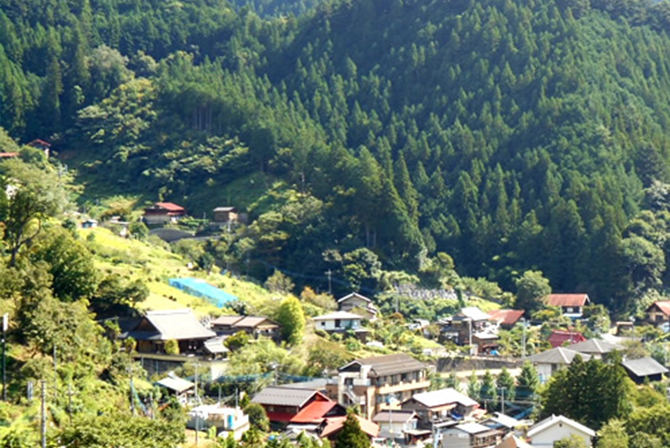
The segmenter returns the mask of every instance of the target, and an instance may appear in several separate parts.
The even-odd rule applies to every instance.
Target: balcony
[[[430,380],[424,378],[424,379],[408,381],[409,382],[402,382],[397,384],[380,386],[377,393],[383,395],[387,394],[419,389],[426,389],[430,387]]]

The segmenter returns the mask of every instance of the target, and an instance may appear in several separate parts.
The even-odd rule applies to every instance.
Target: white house
[[[217,405],[202,405],[194,408],[188,412],[189,419],[187,423],[188,428],[206,431],[212,427],[217,427],[217,434],[221,437],[227,437],[229,433],[233,434],[235,440],[240,440],[242,436],[250,427],[249,418],[240,408],[224,407]]]
[[[531,356],[529,359],[536,368],[542,384],[546,383],[556,371],[570,365],[578,354],[585,361],[591,358],[591,356],[586,354],[580,353],[576,351],[561,347],[557,347]]]
[[[589,447],[593,445],[591,439],[595,436],[595,431],[577,422],[562,416],[557,416],[553,415],[541,421],[529,428],[527,435],[529,442],[533,448],[552,448],[555,442],[570,436],[574,434],[582,438]]]
[[[380,430],[379,437],[387,439],[398,439],[409,440],[409,434],[413,432],[417,429],[418,415],[412,411],[394,410],[396,411],[383,411],[376,414],[372,420],[372,421],[380,426]]]
[[[361,322],[365,319],[360,315],[344,311],[340,311],[318,316],[313,318],[316,324],[315,329],[321,329],[328,332],[341,332],[349,330],[355,331],[362,328]]]

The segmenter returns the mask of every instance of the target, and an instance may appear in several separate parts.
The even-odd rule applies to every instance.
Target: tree
[[[452,371],[447,378],[445,384],[446,387],[452,388],[460,392],[461,385],[460,381],[455,372]]]
[[[11,192],[8,196],[6,202],[0,200],[0,207],[4,206],[6,210],[0,210],[0,216],[5,216],[5,226],[4,239],[7,244],[10,257],[9,266],[15,266],[19,252],[24,246],[29,245],[41,234],[43,222],[48,218],[58,216],[69,204],[66,191],[66,186],[54,170],[49,167],[42,169],[25,163],[16,159],[11,159],[0,164],[0,184],[4,185],[3,192],[6,186],[11,186]]]
[[[256,403],[250,403],[242,410],[248,415],[250,424],[259,431],[266,432],[269,430],[269,420],[266,413],[265,409],[260,404]]]
[[[487,409],[496,409],[498,402],[498,393],[496,383],[494,378],[490,371],[487,369],[481,383],[480,392],[481,399],[485,401]]]
[[[525,271],[521,278],[516,280],[517,294],[516,308],[525,310],[527,315],[543,307],[542,299],[551,294],[551,288],[548,281],[540,271]]]
[[[469,379],[467,386],[467,395],[471,398],[476,401],[480,401],[481,397],[480,393],[481,391],[481,386],[476,374],[474,370],[473,370]]]
[[[149,235],[149,229],[144,223],[139,221],[135,221],[130,223],[128,227],[129,232],[132,237],[141,241],[144,241]]]
[[[97,288],[98,276],[90,253],[82,243],[76,240],[69,231],[58,227],[50,227],[49,232],[39,238],[31,252],[30,257],[33,263],[41,260],[47,263],[53,280],[52,287],[54,295],[62,301],[74,301],[91,296]]]
[[[91,300],[91,308],[99,317],[122,316],[132,316],[136,311],[138,305],[148,298],[149,294],[149,290],[145,283],[139,279],[131,281],[125,281],[119,274],[111,274],[104,278],[100,283]]]
[[[605,424],[598,433],[598,441],[595,448],[629,448],[629,438],[622,420],[612,419]]]
[[[575,434],[573,434],[568,437],[563,437],[565,438],[559,440],[554,443],[554,448],[587,448],[591,445],[587,445],[583,438]]]
[[[165,353],[169,354],[170,355],[178,355],[180,352],[179,345],[177,341],[173,339],[172,339],[165,341],[164,347]]]
[[[533,400],[540,385],[540,379],[537,371],[530,361],[525,361],[523,365],[519,376],[517,379],[517,385],[516,394],[520,399],[527,400]]]
[[[497,388],[501,391],[501,395],[504,394],[505,401],[514,401],[516,394],[516,382],[513,376],[509,372],[506,367],[503,367],[500,374],[498,376],[496,382]]]
[[[265,288],[273,292],[286,294],[291,293],[295,286],[291,279],[280,271],[275,269],[272,275],[266,280],[265,284]]]
[[[224,343],[225,347],[231,351],[235,351],[247,345],[250,339],[248,334],[244,331],[240,331],[225,339]]]
[[[609,420],[615,418],[624,418],[630,411],[632,405],[631,401],[633,386],[631,381],[620,364],[620,358],[615,354],[610,364],[606,364],[594,358],[585,363],[580,356],[576,356],[569,367],[555,373],[542,395],[543,408],[542,415],[564,415],[590,427],[598,429]]]
[[[369,437],[362,430],[357,417],[351,410],[349,410],[342,429],[336,437],[336,445],[341,447],[354,448],[369,448],[371,445]]]
[[[303,308],[300,302],[295,297],[290,297],[283,300],[279,308],[276,319],[281,328],[282,337],[291,345],[299,344],[302,340],[305,326],[305,316]]]

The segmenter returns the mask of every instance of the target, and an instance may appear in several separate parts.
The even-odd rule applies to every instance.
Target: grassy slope
[[[219,309],[203,300],[192,296],[168,285],[168,279],[178,277],[193,277],[202,278],[214,285],[242,299],[255,311],[271,311],[274,302],[273,295],[261,287],[252,283],[214,273],[208,275],[200,271],[192,271],[187,268],[187,262],[179,256],[162,247],[148,244],[135,240],[122,238],[103,228],[80,230],[82,237],[94,254],[96,266],[105,274],[115,273],[131,279],[142,278],[150,290],[150,297],[140,306],[144,309],[156,310],[175,309],[190,307],[198,314],[220,314]]]

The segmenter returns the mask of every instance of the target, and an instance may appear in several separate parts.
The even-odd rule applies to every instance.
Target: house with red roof
[[[647,321],[653,325],[658,326],[667,326],[670,321],[670,301],[656,301],[648,307],[645,311]]]
[[[320,392],[315,390],[274,386],[268,386],[253,397],[252,402],[263,406],[271,423],[280,426],[284,426],[290,423],[313,423],[320,424],[323,419],[330,416],[337,416],[346,415],[344,408]]]
[[[35,139],[26,144],[26,146],[28,146],[41,150],[44,154],[47,159],[50,157],[51,146],[53,146],[49,142],[39,139]]]
[[[583,293],[577,293],[575,294],[551,294],[547,297],[546,302],[548,306],[558,307],[562,309],[562,314],[573,319],[581,319],[583,315],[583,308],[591,302],[587,294]]]
[[[502,309],[494,310],[489,312],[489,320],[498,324],[502,329],[509,330],[521,320],[524,314],[524,310]]]
[[[583,342],[587,340],[582,334],[578,332],[559,330],[553,330],[549,336],[548,340],[552,347],[553,348],[561,347],[575,344]]]
[[[15,152],[0,152],[0,159],[7,159],[14,158],[19,156],[19,153]]]
[[[150,225],[155,224],[162,224],[176,222],[181,218],[185,216],[186,212],[184,208],[176,204],[168,202],[158,202],[144,209],[144,219],[145,223]]]

